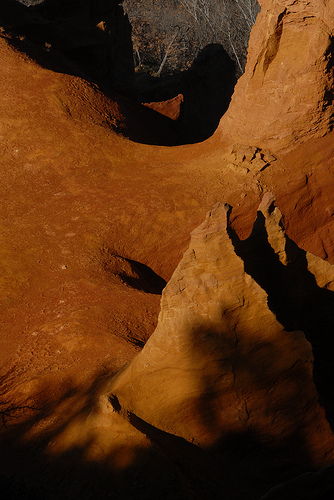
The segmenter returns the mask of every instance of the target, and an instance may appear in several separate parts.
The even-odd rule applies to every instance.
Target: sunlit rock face
[[[238,82],[229,110],[222,120],[220,127],[221,134],[250,144],[265,145],[279,149],[290,148],[297,142],[304,141],[313,137],[321,137],[333,127],[333,46],[334,2],[321,0],[306,1],[260,0],[261,9],[250,37],[248,59],[245,73]]]
[[[333,321],[330,313],[322,314],[321,303],[328,310],[329,301],[333,301],[333,292],[327,288],[333,285],[333,267],[301,250],[285,235],[280,210],[274,206],[274,196],[268,192],[261,202],[252,235],[242,242],[229,226],[229,205],[218,204],[208,213],[205,221],[193,231],[190,246],[163,292],[158,326],[142,351],[111,383],[110,392],[102,398],[136,425],[137,417],[145,428],[146,424],[166,433],[179,436],[204,448],[210,448],[219,453],[219,460],[240,460],[240,476],[249,474],[243,468],[240,450],[247,449],[247,462],[256,461],[259,474],[268,474],[268,483],[277,483],[284,477],[289,478],[293,467],[295,476],[308,468],[310,459],[319,466],[333,459],[333,438],[325,415],[332,417],[333,405],[329,395],[333,371],[327,351],[332,349],[330,334]],[[319,405],[319,397],[313,377],[324,402],[325,409]],[[267,471],[268,460],[272,470]]]

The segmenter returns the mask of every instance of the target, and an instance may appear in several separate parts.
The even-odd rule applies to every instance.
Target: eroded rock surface
[[[245,73],[239,80],[228,112],[223,118],[220,125],[221,134],[230,136],[234,142],[238,141],[249,144],[257,144],[268,147],[291,148],[296,141],[304,141],[312,137],[321,137],[333,127],[333,36],[334,2],[321,0],[304,1],[280,0],[270,1],[260,0],[261,9],[250,37],[247,63]]]
[[[1,353],[1,473],[12,475],[16,492],[20,475],[24,476],[22,491],[35,498],[100,498],[104,497],[135,498],[199,498],[257,499],[269,492],[269,499],[283,491],[287,498],[306,484],[328,480],[333,460],[333,378],[332,355],[334,259],[333,178],[334,143],[331,128],[332,101],[331,72],[333,2],[282,2],[265,2],[250,43],[250,57],[245,76],[241,79],[220,134],[200,145],[164,149],[133,143],[124,137],[153,144],[176,144],[166,138],[174,123],[115,95],[109,100],[97,88],[55,66],[53,47],[37,45],[50,72],[27,57],[29,41],[1,34],[0,47],[2,66],[0,111],[1,167],[1,243],[0,247]],[[192,242],[164,292],[158,326],[144,349],[134,358],[155,327],[160,291],[189,243],[189,232],[198,225],[204,213],[222,198],[228,205],[218,204],[192,235]],[[108,29],[100,15],[94,17],[93,32],[103,37]],[[94,2],[81,2],[77,17],[86,20],[82,41],[87,41],[87,5]],[[46,26],[38,17],[41,30],[30,30],[44,42]],[[29,32],[30,15],[21,19]],[[78,41],[75,29],[68,41]]]
[[[154,440],[154,429],[181,437],[201,448],[211,449],[222,465],[226,460],[238,461],[238,475],[247,486],[231,484],[231,471],[222,474],[226,492],[233,498],[241,498],[248,491],[248,498],[257,498],[266,488],[316,467],[321,467],[333,461],[333,437],[313,379],[313,364],[312,347],[315,357],[315,379],[328,415],[332,417],[332,403],[327,393],[333,379],[330,358],[324,354],[333,348],[330,336],[333,308],[328,309],[328,300],[333,300],[331,291],[316,284],[316,277],[321,281],[322,268],[320,258],[309,271],[307,262],[310,258],[286,237],[278,208],[274,208],[274,195],[267,193],[261,202],[252,234],[246,241],[240,241],[228,225],[230,206],[218,203],[198,228],[193,231],[190,246],[164,291],[157,328],[142,351],[111,383],[109,394],[103,397],[115,410],[139,425]],[[266,481],[256,485],[247,478],[255,463],[259,476],[266,476]],[[325,296],[327,315],[323,322],[316,323],[322,315],[321,302]],[[245,448],[248,454],[241,460],[239,455]],[[310,309],[312,299],[316,306]]]

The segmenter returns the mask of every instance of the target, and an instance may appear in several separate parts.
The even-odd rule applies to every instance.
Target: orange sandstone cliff
[[[239,142],[253,143],[281,149],[290,149],[298,143],[303,142],[313,137],[321,137],[332,129],[333,121],[333,43],[334,4],[330,1],[312,1],[276,0],[272,2],[260,0],[261,9],[250,37],[247,65],[245,73],[240,79],[229,109],[221,121],[221,133],[227,130],[232,140]]]
[[[106,95],[98,86],[63,69],[64,60],[51,50],[4,30],[0,39],[1,236],[0,251],[1,353],[1,445],[0,480],[7,498],[224,498],[229,499],[330,498],[333,491],[333,435],[334,403],[333,374],[334,213],[333,60],[333,1],[261,1],[261,11],[251,34],[247,67],[215,134],[202,144],[165,147],[178,139],[173,121],[114,93]]]

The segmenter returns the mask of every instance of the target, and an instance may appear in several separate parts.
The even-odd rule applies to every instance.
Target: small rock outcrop
[[[236,72],[235,63],[220,44],[209,44],[200,52],[188,70],[169,76],[157,78],[142,74],[137,74],[137,82],[138,100],[142,103],[150,103],[150,107],[159,111],[159,103],[171,100],[182,94],[177,121],[179,128],[179,133],[183,143],[193,143],[203,141],[212,135],[219,124],[219,120],[228,108],[230,103],[236,81]],[[161,104],[162,108],[166,106]]]
[[[182,94],[178,94],[176,97],[162,101],[147,103],[143,103],[143,105],[152,109],[158,112],[163,115],[168,117],[176,121],[179,119],[182,105],[183,101],[184,103],[184,98]]]
[[[253,175],[262,171],[274,162],[276,161],[276,157],[268,150],[262,150],[255,146],[247,146],[238,144],[234,144],[226,158],[230,163],[227,164],[227,167],[235,171],[247,173],[252,171]]]

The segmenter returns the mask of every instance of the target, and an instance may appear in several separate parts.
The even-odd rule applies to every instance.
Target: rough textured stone
[[[202,144],[175,148],[154,147],[132,142],[123,136],[159,145],[168,132],[171,121],[163,128],[155,113],[116,96],[108,98],[94,86],[54,65],[55,53],[50,46],[37,61],[57,71],[44,70],[23,51],[34,44],[1,33],[0,132],[2,151],[0,175],[1,230],[0,234],[1,368],[0,402],[2,487],[12,473],[15,493],[25,491],[30,498],[165,498],[201,498],[237,500],[257,500],[280,483],[269,495],[310,492],[319,479],[330,492],[329,464],[333,463],[333,387],[333,355],[334,225],[333,221],[334,163],[333,132],[319,138],[329,127],[330,92],[323,102],[322,113],[309,114],[320,94],[321,67],[327,71],[330,60],[319,59],[320,43],[310,50],[303,77],[299,64],[289,66],[290,81],[295,81],[296,105],[276,119],[282,128],[270,128],[278,114],[265,90],[272,90],[280,103],[285,73],[276,65],[284,55],[289,62],[288,39],[293,43],[292,57],[302,54],[306,44],[295,44],[296,36],[311,36],[311,22],[316,32],[332,22],[332,2],[285,2],[282,33],[276,57],[272,58],[277,32],[270,42],[264,32],[264,52],[260,58],[262,40],[257,29],[265,18],[271,27],[270,15],[263,8],[250,49],[250,62],[258,54],[253,88],[245,84],[245,106],[240,96],[240,112],[235,106],[234,137],[216,136]],[[155,329],[163,276],[167,282],[189,243],[189,233],[196,227],[188,250],[164,291],[159,322]],[[198,228],[204,213],[221,198],[229,205],[218,204]],[[254,172],[252,162],[268,162],[268,168]],[[276,23],[280,5],[274,1],[272,19]],[[106,25],[96,16],[101,36]],[[317,118],[321,119],[318,132],[311,129]],[[290,136],[292,152],[283,153]],[[283,104],[292,98],[293,85]],[[137,353],[154,331],[144,350]],[[310,80],[315,89],[308,96]],[[301,22],[301,6],[307,15]]]
[[[321,137],[333,127],[333,50],[334,2],[321,0],[304,1],[280,0],[270,1],[260,0],[261,9],[250,37],[247,63],[245,72],[238,82],[228,111],[222,119],[220,125],[220,134],[224,137],[228,136],[234,141],[238,140],[249,144],[266,145],[271,148],[292,148],[296,142],[303,142],[312,137]]]
[[[247,172],[250,171],[255,174],[260,172],[271,164],[276,161],[276,157],[268,150],[262,150],[255,146],[249,146],[241,145],[237,143],[232,146],[230,153],[225,156],[227,160],[231,160],[231,163],[227,164],[227,167],[235,169],[237,171],[243,171]]]
[[[148,103],[144,103],[142,104],[174,120],[179,120],[180,116],[182,104],[184,102],[184,98],[182,94],[178,94],[176,97],[169,99],[165,101],[161,101]]]
[[[280,211],[273,207],[274,195],[266,192],[259,207],[258,218],[248,242],[240,242],[228,225],[230,206],[218,203],[198,228],[193,231],[190,246],[163,292],[157,328],[141,352],[111,383],[110,390],[124,416],[129,412],[162,431],[181,436],[188,441],[204,447],[218,447],[221,457],[225,457],[224,443],[239,436],[237,447],[248,447],[248,454],[256,458],[259,475],[266,473],[260,457],[269,453],[272,468],[267,482],[279,482],[279,477],[289,477],[291,466],[300,471],[307,471],[306,453],[320,466],[333,461],[332,450],[333,438],[323,410],[318,401],[318,394],[312,378],[313,360],[311,346],[304,336],[298,310],[292,302],[289,307],[284,293],[290,302],[297,289],[288,293],[288,279],[303,282],[310,271],[303,267],[303,253],[296,249],[293,255],[282,225]],[[295,303],[306,300],[317,299],[318,287],[314,286],[293,299]],[[279,448],[284,457],[284,464],[270,454]],[[322,376],[330,376],[329,362],[318,380],[321,391]],[[323,360],[314,345],[316,357],[316,366],[322,365]],[[263,451],[263,442],[270,443],[269,450]],[[314,343],[314,332],[310,331],[309,341]],[[251,435],[254,441],[251,446],[247,437]],[[317,265],[312,269],[317,275]],[[331,411],[331,401],[327,408]]]

